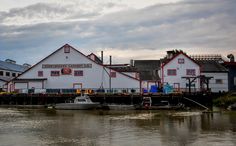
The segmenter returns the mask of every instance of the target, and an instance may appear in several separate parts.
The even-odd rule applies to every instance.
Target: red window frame
[[[43,71],[38,71],[38,77],[43,77]]]
[[[60,71],[51,71],[51,76],[60,76]]]
[[[83,70],[74,70],[74,76],[83,76]]]
[[[170,76],[176,76],[177,74],[177,70],[175,69],[168,69],[167,71],[167,75]],[[171,72],[174,71],[174,73]]]
[[[195,76],[196,74],[196,69],[186,69],[186,75],[190,75]]]
[[[69,46],[65,46],[64,49],[64,53],[70,53],[70,47]]]
[[[184,64],[185,62],[184,58],[178,58],[178,64]]]
[[[116,78],[116,72],[110,72],[110,77],[112,78]]]

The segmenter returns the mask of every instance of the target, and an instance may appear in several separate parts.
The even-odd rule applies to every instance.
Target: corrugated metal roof
[[[160,68],[160,60],[134,60],[134,65],[136,69],[137,67],[137,71],[141,72],[140,73],[140,79],[143,80],[160,80],[159,73],[158,75],[158,71]]]
[[[11,80],[11,78],[10,77],[6,77],[0,76],[0,80],[7,82]]]
[[[211,60],[197,60],[197,61],[201,66],[201,71],[204,72],[227,72],[228,70],[222,65],[217,61]]]
[[[21,65],[11,63],[3,61],[0,60],[0,69],[5,70],[14,71],[18,72],[22,72],[26,70],[27,68],[28,70],[28,67]]]

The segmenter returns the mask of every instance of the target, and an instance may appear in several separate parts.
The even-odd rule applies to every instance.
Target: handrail
[[[208,110],[209,110],[209,108],[193,100],[186,97],[182,97],[185,99],[191,101],[196,104]]]

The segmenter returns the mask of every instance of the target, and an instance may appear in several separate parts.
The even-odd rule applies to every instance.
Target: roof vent
[[[234,62],[235,60],[234,59],[234,55],[233,54],[229,54],[228,56],[227,54],[227,58],[231,59],[230,60],[230,62]]]
[[[5,62],[12,63],[12,64],[16,64],[16,61],[10,59],[6,59]]]
[[[32,66],[30,64],[24,63],[23,66],[29,68]]]

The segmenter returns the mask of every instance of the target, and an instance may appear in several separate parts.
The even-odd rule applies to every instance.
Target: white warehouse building
[[[193,89],[193,91],[199,91],[200,89],[200,79],[196,77],[200,76],[200,66],[199,64],[184,53],[182,52],[180,52],[174,55],[173,56],[172,51],[169,51],[169,53],[167,57],[167,61],[161,65],[160,76],[161,76],[161,80],[163,84],[167,84],[167,83],[172,86],[177,91],[187,91],[186,89],[190,88],[189,87],[189,82],[185,79],[188,78],[193,78],[190,80],[193,80],[193,83],[191,85],[191,89]],[[195,80],[192,79],[196,78]]]
[[[121,73],[104,66],[104,65],[97,62],[86,56],[71,46],[66,44],[30,68],[20,75],[9,82],[7,87],[9,92],[15,91],[18,92],[29,89],[35,89],[36,92],[57,89],[91,89],[93,90],[104,89],[105,91],[111,89],[114,91],[118,92],[126,90],[128,93],[132,90],[136,92],[140,92],[140,80],[131,76]]]

